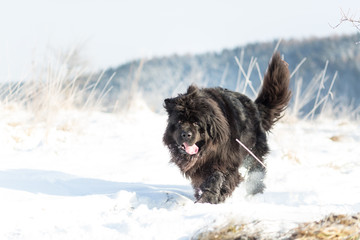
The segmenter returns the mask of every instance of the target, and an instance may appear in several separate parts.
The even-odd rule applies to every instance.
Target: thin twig
[[[250,154],[265,168],[266,168],[266,167],[262,161],[258,158],[256,157],[254,153],[243,144],[240,140],[236,139],[237,142]]]
[[[323,105],[321,112],[323,112],[327,103],[329,95],[333,100],[333,95],[331,91],[336,78],[337,78],[338,72],[336,71],[334,75],[330,86],[327,94],[327,97]]]
[[[360,31],[360,17],[358,20],[354,19],[353,15],[352,17],[347,16],[349,15],[349,11],[345,14],[343,10],[341,9],[340,9],[342,17],[339,22],[339,23],[334,26],[333,27],[330,23],[329,25],[334,29],[337,28],[344,22],[350,22],[356,29]]]
[[[224,87],[226,77],[227,77],[228,72],[229,68],[229,64],[227,63],[225,67],[225,69],[222,75],[220,83],[220,87]]]
[[[256,64],[256,68],[258,73],[260,84],[258,89],[257,91],[258,93],[260,88],[261,88],[263,81],[263,77],[261,72],[260,67],[257,61]]]
[[[298,64],[290,75],[290,78],[292,78],[297,71],[298,71],[300,67],[306,60],[306,58],[303,58],[299,64]]]
[[[252,70],[255,65],[256,61],[256,58],[254,61],[253,57],[250,61],[248,69],[248,73],[245,73],[245,72],[240,62],[236,56],[235,58],[236,62],[241,72],[245,78],[245,85],[243,91],[244,94],[246,91],[247,85],[249,85],[255,97],[257,93],[255,89],[253,88],[252,83],[249,78],[251,74]]]
[[[278,49],[282,40],[281,38],[279,39],[278,40],[278,41],[273,51],[273,55],[274,54],[278,51]]]
[[[236,90],[235,88],[236,92],[240,92],[240,86],[241,78],[242,74],[240,69],[239,67],[237,79]],[[235,59],[238,65],[242,65],[244,60],[244,49],[242,49],[240,55],[240,61],[235,55]]]
[[[325,88],[324,84],[326,80],[325,78],[328,65],[329,61],[326,61],[325,67],[322,73],[322,75],[319,88],[317,94],[314,105],[315,110],[318,106],[318,101],[320,96],[321,90]],[[315,112],[316,111],[313,111],[311,116],[311,120],[313,120],[313,119]]]

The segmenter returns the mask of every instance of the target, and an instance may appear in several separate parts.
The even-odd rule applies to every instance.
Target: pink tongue
[[[195,144],[191,146],[190,146],[186,143],[184,143],[185,149],[186,152],[191,155],[198,153],[199,148],[197,148],[199,147],[195,145],[197,144]]]

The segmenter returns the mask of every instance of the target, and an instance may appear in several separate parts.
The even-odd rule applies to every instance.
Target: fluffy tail
[[[257,105],[260,112],[262,125],[265,130],[269,131],[274,124],[282,117],[282,113],[286,108],[289,102],[291,96],[291,92],[289,89],[290,73],[289,75],[288,64],[282,60],[279,53],[275,53],[272,57],[271,61],[265,74],[262,87],[255,101]]]

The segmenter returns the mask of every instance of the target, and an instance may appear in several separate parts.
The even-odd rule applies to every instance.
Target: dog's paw
[[[265,176],[265,172],[255,171],[250,173],[249,172],[249,176],[246,182],[246,190],[249,195],[254,195],[259,193],[263,193],[265,188],[264,180]]]
[[[209,191],[204,191],[201,195],[197,200],[197,201],[194,202],[197,203],[205,203],[216,204],[220,203],[219,196],[219,194],[216,194]]]
[[[195,196],[198,200],[195,202],[202,203],[207,203],[216,204],[221,202],[222,201],[221,194],[221,188],[224,182],[225,178],[222,172],[216,171],[211,175],[207,178],[205,182],[201,184],[200,189],[196,192]]]

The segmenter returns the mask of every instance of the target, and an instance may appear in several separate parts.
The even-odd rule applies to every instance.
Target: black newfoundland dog
[[[288,64],[281,59],[277,52],[272,58],[264,77],[262,88],[254,102],[245,95],[222,88],[206,88],[200,89],[192,85],[188,89],[186,93],[174,98],[165,99],[164,106],[168,114],[168,124],[163,137],[164,144],[169,148],[171,155],[171,162],[175,163],[186,177],[190,179],[195,192],[196,202],[216,204],[222,202],[229,196],[243,179],[239,172],[240,165],[246,167],[249,173],[246,186],[247,192],[251,194],[262,193],[265,187],[263,182],[266,169],[247,150],[240,146],[236,139],[240,140],[256,157],[263,161],[265,156],[269,151],[266,132],[270,130],[274,123],[279,120],[290,99]]]

